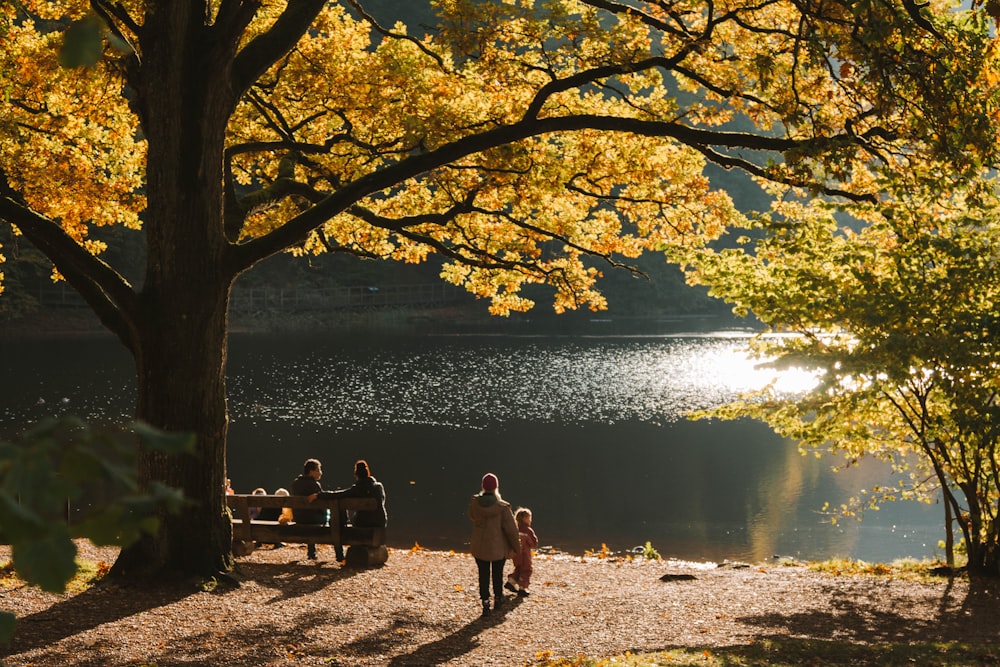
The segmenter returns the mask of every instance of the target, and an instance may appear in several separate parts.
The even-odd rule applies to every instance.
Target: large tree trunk
[[[157,481],[181,489],[191,504],[181,515],[164,516],[159,533],[124,551],[115,567],[116,574],[165,572],[172,571],[194,575],[209,575],[232,568],[230,525],[224,501],[228,417],[225,376],[227,355],[228,299],[233,277],[222,269],[222,235],[208,230],[221,230],[220,189],[188,181],[184,168],[169,177],[176,183],[173,197],[158,198],[156,213],[150,212],[150,263],[140,301],[140,316],[132,345],[138,377],[136,418],[166,431],[195,433],[197,440],[196,454],[171,457],[143,450],[140,454],[139,475],[141,484]],[[174,164],[183,164],[185,160],[175,158]]]
[[[168,458],[145,450],[140,453],[140,483],[158,481],[181,489],[191,504],[180,516],[164,516],[160,532],[124,550],[114,568],[116,574],[179,572],[188,575],[209,575],[232,568],[230,527],[224,502],[227,424],[225,377],[229,291],[237,271],[227,260],[229,248],[223,229],[223,156],[226,125],[234,103],[228,77],[232,62],[230,51],[216,43],[204,24],[204,8],[195,3],[153,3],[146,17],[140,74],[133,80],[137,88],[137,104],[147,142],[147,267],[131,344],[139,379],[136,418],[166,431],[195,433],[198,447],[194,455]]]
[[[139,463],[141,484],[157,481],[181,489],[191,505],[178,515],[163,515],[158,533],[123,551],[113,571],[122,576],[161,574],[172,572],[188,575],[208,576],[232,569],[231,528],[224,500],[226,458],[227,412],[225,397],[226,307],[224,298],[206,299],[208,288],[203,287],[177,303],[178,315],[171,320],[150,325],[141,335],[137,352],[138,390],[137,419],[167,430],[192,432],[197,435],[197,449],[194,455],[170,456],[141,449]],[[207,300],[215,305],[208,309]]]

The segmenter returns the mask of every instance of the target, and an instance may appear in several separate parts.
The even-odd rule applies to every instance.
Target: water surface
[[[833,524],[820,511],[826,501],[836,507],[863,486],[885,478],[883,467],[870,464],[848,475],[830,473],[832,462],[799,455],[796,447],[755,422],[690,422],[686,412],[720,404],[772,378],[745,357],[746,332],[643,336],[426,336],[383,338],[233,336],[231,340],[229,375],[230,436],[228,473],[239,492],[290,485],[306,457],[324,461],[324,487],[348,486],[354,459],[365,457],[389,493],[390,545],[464,549],[469,528],[464,509],[483,472],[493,471],[501,478],[501,491],[513,504],[531,506],[541,543],[577,553],[598,548],[629,549],[649,542],[665,556],[701,560],[764,560],[777,556],[819,559],[840,556],[876,560],[932,556],[942,532],[942,509],[910,503],[891,505],[857,522]],[[63,410],[89,418],[129,419],[135,395],[130,358],[112,338],[95,338],[60,346],[47,342],[6,343],[0,363],[6,381],[0,389],[0,424],[10,426]],[[783,380],[792,391],[804,380],[791,374]]]

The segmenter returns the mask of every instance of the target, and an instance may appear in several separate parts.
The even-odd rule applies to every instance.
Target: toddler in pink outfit
[[[520,551],[512,560],[515,567],[505,585],[506,589],[516,593],[521,597],[529,596],[529,588],[532,571],[532,549],[538,547],[538,539],[531,526],[532,520],[532,513],[530,509],[524,508],[518,508],[514,514],[517,525],[520,541]]]

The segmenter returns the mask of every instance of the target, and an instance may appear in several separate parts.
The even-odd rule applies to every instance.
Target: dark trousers
[[[328,525],[329,521],[329,510],[323,510],[321,514],[315,518],[319,520],[304,522],[300,522],[316,525]],[[307,544],[307,558],[314,560],[317,556],[316,544]],[[344,551],[342,545],[338,544],[335,547],[335,557],[337,561],[344,561]],[[345,524],[345,517],[341,517],[340,527],[343,528]]]
[[[338,544],[334,545],[335,553],[335,557],[337,561],[342,561],[345,559],[343,545]],[[314,559],[317,557],[316,544],[307,544],[307,557],[310,559]]]
[[[487,601],[490,597],[490,585],[491,579],[495,597],[502,597],[503,574],[505,559],[490,561],[475,558],[478,569],[480,598]]]

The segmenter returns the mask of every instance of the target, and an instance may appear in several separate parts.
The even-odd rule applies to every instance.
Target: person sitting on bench
[[[308,497],[311,503],[323,490],[319,481],[322,476],[322,468],[319,460],[311,458],[306,460],[303,466],[303,473],[293,481],[291,488],[291,495]],[[293,511],[294,521],[300,524],[306,524],[327,525],[329,518],[329,511],[325,509],[297,509]],[[307,558],[311,560],[317,559],[316,543],[307,543]],[[341,545],[336,545],[336,557],[338,561],[343,560],[343,551]]]
[[[318,494],[322,498],[342,498],[353,497],[376,498],[380,501],[378,509],[372,510],[360,510],[354,513],[350,523],[353,527],[382,528],[387,526],[387,514],[385,504],[386,496],[384,486],[371,475],[369,467],[365,460],[357,460],[354,470],[355,483],[350,487],[333,491],[324,491]],[[348,518],[344,511],[339,518],[341,528],[346,527]],[[338,550],[343,548],[337,545]],[[338,555],[338,560],[342,560]]]

